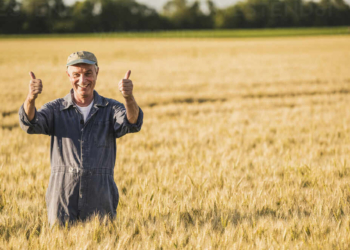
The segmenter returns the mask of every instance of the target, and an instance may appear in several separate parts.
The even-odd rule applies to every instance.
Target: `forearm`
[[[139,115],[139,107],[136,102],[134,97],[132,96],[125,98],[126,103],[125,107],[126,105],[127,120],[128,118],[129,123],[134,124],[136,123]]]
[[[27,116],[29,121],[32,121],[34,119],[35,115],[35,99],[33,100],[29,100],[31,99],[27,98],[24,103],[24,110]]]

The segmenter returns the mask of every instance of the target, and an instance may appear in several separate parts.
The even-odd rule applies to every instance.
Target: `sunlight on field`
[[[350,248],[350,114],[349,110],[350,92],[350,36],[337,37],[236,39],[100,39],[96,38],[0,40],[0,88],[0,249],[173,249],[283,249],[328,248],[346,249]],[[71,87],[65,72],[65,62],[68,55],[77,50],[93,51],[99,60],[100,70],[96,89],[101,95],[122,101],[122,96],[117,90],[117,84],[129,68],[135,88],[135,97],[145,114],[143,127],[140,133],[128,135],[118,140],[118,154],[114,177],[120,193],[117,220],[104,225],[96,218],[66,229],[48,228],[45,194],[50,174],[49,136],[29,136],[19,128],[18,111],[26,96],[30,78],[27,72],[32,71],[43,81],[44,89],[37,101],[37,108],[47,102],[66,95]]]

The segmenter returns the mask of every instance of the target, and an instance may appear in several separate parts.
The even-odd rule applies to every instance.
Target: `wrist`
[[[128,102],[133,102],[134,100],[134,99],[133,95],[129,95],[131,96],[124,97],[125,101]]]
[[[35,98],[31,96],[28,95],[26,101],[31,104],[34,104],[35,102]]]

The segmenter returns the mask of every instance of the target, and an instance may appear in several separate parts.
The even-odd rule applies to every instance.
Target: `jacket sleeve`
[[[24,104],[20,107],[19,112],[19,120],[20,126],[23,130],[29,134],[40,134],[51,135],[53,130],[54,109],[50,103],[48,103],[44,105],[38,110],[35,109],[35,115],[33,119],[30,122],[24,109]]]
[[[116,138],[119,138],[123,136],[128,133],[134,133],[140,131],[143,123],[143,112],[140,107],[139,110],[139,115],[136,123],[135,124],[131,124],[127,119],[126,110],[124,105],[120,103],[114,106],[113,107],[113,114],[114,130],[114,134]]]

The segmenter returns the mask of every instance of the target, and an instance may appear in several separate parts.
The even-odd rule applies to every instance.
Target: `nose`
[[[84,82],[86,78],[84,75],[85,74],[81,74],[79,78],[79,83],[84,83]]]

